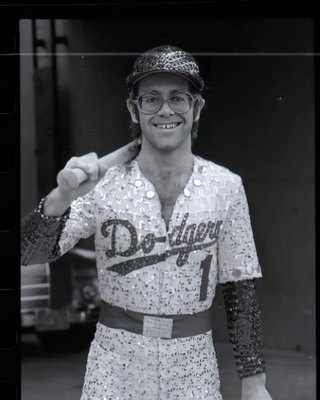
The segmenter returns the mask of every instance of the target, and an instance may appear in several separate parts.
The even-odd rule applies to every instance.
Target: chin
[[[179,149],[182,145],[183,147],[184,139],[183,141],[179,140],[173,135],[166,135],[166,137],[163,137],[162,140],[157,141],[154,145],[157,149],[164,151],[173,151]]]

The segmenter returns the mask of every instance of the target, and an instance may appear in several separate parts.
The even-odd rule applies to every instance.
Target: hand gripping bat
[[[140,145],[140,140],[134,140],[128,144],[103,157],[98,160],[99,170],[100,170],[98,180],[102,178],[106,172],[108,168],[121,163],[128,161],[137,155],[139,151]],[[88,175],[80,168],[70,168],[66,167],[59,172],[57,176],[57,182],[59,187],[64,190],[73,190],[77,189],[80,184],[88,179]]]

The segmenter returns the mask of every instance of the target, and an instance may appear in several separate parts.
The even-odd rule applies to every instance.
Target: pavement
[[[26,334],[21,337],[22,389],[21,400],[79,400],[82,387],[88,350],[75,353],[50,353],[46,351],[32,334]],[[267,365],[267,387],[273,400],[316,400],[316,358],[314,353],[306,353],[265,349],[264,353]],[[215,343],[215,347],[219,365],[221,384],[221,390],[224,400],[240,400],[241,382],[237,376],[231,344],[226,343]]]
[[[267,379],[266,386],[273,400],[316,400],[316,354],[312,353],[307,353],[275,350],[271,349],[264,349],[264,355],[267,366]],[[221,343],[216,343],[215,346],[219,365],[221,385],[221,390],[224,400],[240,400],[241,382],[236,375],[232,349],[229,344]]]

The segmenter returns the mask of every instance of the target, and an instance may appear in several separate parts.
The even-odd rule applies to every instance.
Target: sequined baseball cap
[[[197,62],[191,54],[177,47],[168,45],[163,45],[150,49],[137,58],[133,66],[133,69],[131,73],[127,78],[126,83],[129,91],[133,88],[134,84],[144,77],[151,74],[159,72],[170,72],[181,76],[188,80],[199,92],[204,88],[204,82],[199,73],[199,67]]]

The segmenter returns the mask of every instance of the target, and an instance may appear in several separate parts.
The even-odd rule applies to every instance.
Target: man
[[[192,143],[196,136],[198,123],[204,103],[201,93],[204,85],[195,59],[183,50],[170,46],[161,46],[147,52],[137,59],[132,72],[127,79],[129,94],[127,102],[135,134],[141,138],[141,149],[135,159],[127,148],[119,150],[119,162],[103,172],[95,154],[71,159],[66,166],[73,169],[81,169],[88,179],[77,188],[72,190],[66,185],[59,186],[40,202],[39,208],[25,218],[22,225],[22,265],[54,260],[72,248],[79,239],[95,234],[96,257],[101,298],[101,312],[95,336],[90,348],[81,400],[116,399],[166,400],[177,399],[221,400],[219,375],[211,331],[210,309],[217,284],[222,284],[227,314],[230,338],[234,348],[237,369],[242,382],[241,400],[271,400],[265,386],[265,364],[261,351],[262,346],[260,312],[256,302],[254,280],[262,276],[253,240],[246,198],[240,177],[226,169],[192,154]]]

